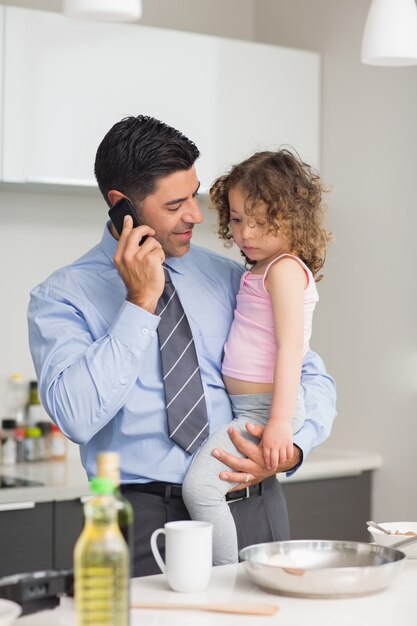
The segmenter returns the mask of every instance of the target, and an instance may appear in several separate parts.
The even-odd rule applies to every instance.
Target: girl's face
[[[268,262],[280,254],[290,251],[285,237],[280,233],[275,234],[267,233],[266,207],[259,205],[253,215],[247,215],[245,212],[245,207],[247,195],[239,185],[230,189],[228,195],[228,199],[230,211],[230,224],[233,240],[249,259],[256,262],[258,266],[267,265]]]

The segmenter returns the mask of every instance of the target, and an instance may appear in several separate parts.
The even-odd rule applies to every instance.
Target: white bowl
[[[21,606],[14,602],[0,598],[0,626],[11,626],[19,616],[21,614],[22,610]]]
[[[392,534],[386,534],[379,530],[368,526],[368,530],[376,543],[385,546],[390,547],[395,543],[408,538],[408,537],[405,533],[410,531],[416,533],[417,533],[417,522],[385,522],[379,523],[380,526],[392,532]],[[410,558],[417,558],[417,540],[416,543],[410,545],[398,549],[402,551]],[[396,531],[404,534],[394,534]]]

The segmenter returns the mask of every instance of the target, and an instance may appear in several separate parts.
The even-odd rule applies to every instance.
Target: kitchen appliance
[[[17,477],[11,476],[6,476],[0,475],[0,488],[9,488],[28,487],[43,486],[43,483],[37,481],[25,479]]]
[[[29,573],[24,573],[6,577],[0,578],[0,598],[13,601],[22,607],[22,615],[28,614],[47,609],[55,608],[60,602],[60,595],[73,595],[73,570],[46,570]]]

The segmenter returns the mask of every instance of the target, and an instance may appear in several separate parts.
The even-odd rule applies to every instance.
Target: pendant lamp
[[[417,64],[417,6],[415,0],[372,0],[365,26],[362,44],[361,59],[363,64],[386,66],[404,66]]]
[[[142,14],[142,5],[141,0],[63,0],[63,13],[70,17],[84,19],[124,22],[125,21],[135,21],[139,20]]]

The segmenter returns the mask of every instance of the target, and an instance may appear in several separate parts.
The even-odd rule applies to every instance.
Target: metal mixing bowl
[[[406,555],[398,550],[379,545],[347,541],[307,540],[294,540],[259,544],[246,547],[240,551],[240,557],[244,563],[245,569],[252,581],[269,591],[286,595],[306,597],[346,597],[370,594],[381,590],[390,585],[401,569]]]

